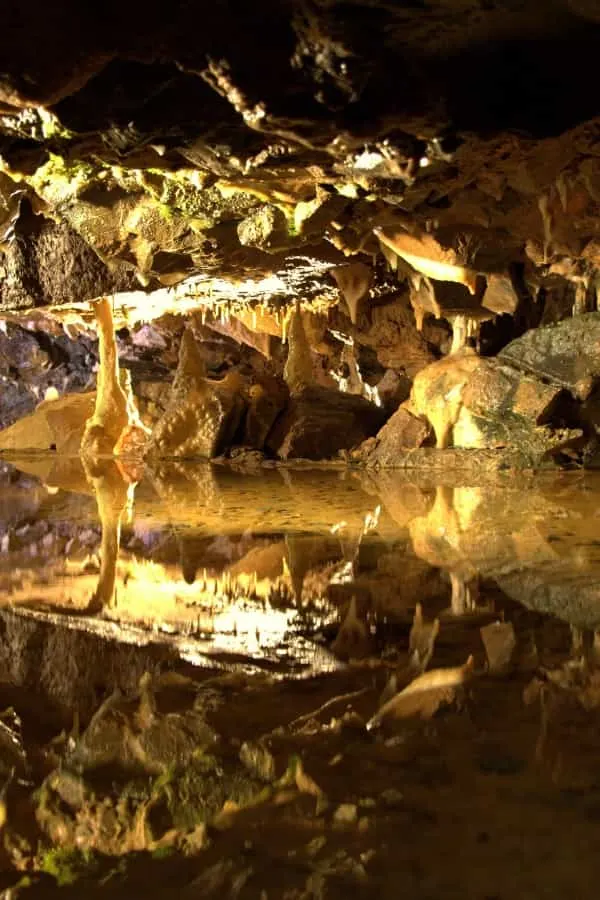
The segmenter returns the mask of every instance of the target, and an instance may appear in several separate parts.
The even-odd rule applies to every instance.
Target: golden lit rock
[[[376,226],[373,230],[380,242],[401,257],[414,269],[427,277],[437,280],[455,282],[465,285],[471,294],[476,294],[477,272],[469,268],[465,261],[457,251],[451,248],[444,248],[432,235],[425,232],[416,236],[410,233],[401,227],[386,227]]]
[[[296,303],[287,324],[288,355],[284,371],[284,378],[292,394],[314,383],[313,368],[311,349],[306,336],[300,304]]]
[[[26,416],[7,428],[0,431],[0,451],[36,450],[43,451],[56,450],[61,456],[78,454],[86,425],[95,408],[96,400],[96,392],[70,394],[54,399],[42,401],[30,415]]]
[[[457,353],[433,363],[421,370],[414,380],[409,402],[412,411],[427,418],[435,431],[437,449],[443,449],[451,445],[453,429],[461,412],[463,393],[468,382],[481,363],[480,359],[473,349],[467,347]]]

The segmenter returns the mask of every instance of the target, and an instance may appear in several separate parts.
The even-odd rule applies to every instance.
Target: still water
[[[79,460],[29,456],[2,462],[0,493],[0,704],[0,769],[10,804],[0,797],[1,865],[8,886],[25,872],[36,875],[23,896],[53,896],[40,873],[76,890],[95,890],[111,876],[110,896],[154,895],[136,853],[150,854],[157,867],[156,896],[295,898],[396,896],[400,888],[413,897],[561,897],[574,883],[577,896],[591,896],[600,846],[589,830],[600,809],[600,553],[599,474],[374,473],[350,468],[254,468],[244,471],[211,464],[168,464],[131,471],[110,459],[85,469]],[[420,676],[425,687],[384,716],[378,711]],[[523,841],[538,855],[524,865]],[[234,860],[252,851],[243,867]],[[128,863],[113,871],[115,857]],[[166,878],[171,892],[157,887]]]

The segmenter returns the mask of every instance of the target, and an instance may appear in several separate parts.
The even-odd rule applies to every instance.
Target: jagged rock
[[[29,415],[24,417],[8,428],[0,431],[0,451],[36,450],[45,451],[54,450],[63,455],[76,455],[79,451],[86,423],[93,414],[96,400],[96,392],[71,394],[55,399],[44,401]]]
[[[411,386],[411,382],[407,377],[400,374],[392,369],[388,369],[381,380],[376,384],[377,392],[383,408],[390,413],[398,409],[401,403],[409,398]]]
[[[79,234],[64,222],[56,223],[30,213],[26,216],[23,212],[18,223],[19,239],[8,242],[0,269],[3,276],[0,282],[0,306],[9,309],[21,309],[56,303],[70,303],[84,301],[104,294],[133,289],[134,283],[132,275],[122,270],[111,271]]]
[[[245,405],[241,391],[243,384],[241,377],[234,371],[218,382],[205,377],[205,367],[190,330],[186,330],[182,338],[179,363],[167,409],[154,428],[147,452],[149,456],[189,458],[196,457],[212,458],[229,444],[237,428]]]
[[[584,314],[550,325],[529,331],[505,347],[499,354],[499,359],[522,371],[567,389],[578,399],[585,400],[591,393],[600,375],[600,312]]]
[[[289,397],[289,391],[286,384],[282,380],[274,378],[264,378],[255,383],[249,390],[249,399],[244,428],[243,442],[244,446],[260,450],[264,447],[268,435],[278,415],[285,407]]]
[[[378,433],[376,437],[377,445],[368,457],[368,465],[377,465],[385,467],[394,467],[399,455],[403,452],[423,445],[430,433],[430,428],[424,420],[413,415],[405,407],[400,407]]]
[[[286,411],[276,423],[267,441],[267,446],[282,459],[305,458],[314,460],[332,458],[340,450],[353,448],[377,432],[384,422],[385,415],[380,408],[356,395],[350,395],[316,386],[310,386],[304,388],[292,397]]]

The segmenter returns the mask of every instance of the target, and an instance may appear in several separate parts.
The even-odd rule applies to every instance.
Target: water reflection
[[[0,584],[4,603],[32,614],[70,614],[89,630],[111,622],[179,644],[191,660],[234,654],[283,666],[335,666],[339,660],[367,657],[390,626],[411,621],[417,601],[434,615],[460,616],[494,612],[498,595],[560,618],[587,635],[600,627],[600,560],[596,504],[600,483],[595,475],[498,476],[493,480],[462,479],[456,474],[436,484],[431,475],[375,474],[349,470],[263,469],[249,475],[212,465],[163,464],[151,471],[129,472],[112,459],[83,465],[78,459],[19,458],[2,494]],[[593,646],[593,637],[576,639]]]

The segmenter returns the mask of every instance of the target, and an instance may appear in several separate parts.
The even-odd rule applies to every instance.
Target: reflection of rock
[[[220,381],[213,381],[205,378],[205,368],[191,332],[186,330],[182,338],[178,368],[173,384],[169,404],[164,414],[154,427],[148,450],[149,455],[156,457],[173,457],[188,458],[199,457],[210,458],[215,456],[229,444],[239,423],[244,404],[241,393],[242,379],[234,371]]]
[[[298,458],[325,459],[335,456],[339,450],[352,448],[374,434],[384,422],[385,416],[381,409],[363,398],[315,386],[304,388],[291,399],[287,409],[275,424],[268,440],[268,447],[282,459]]]

